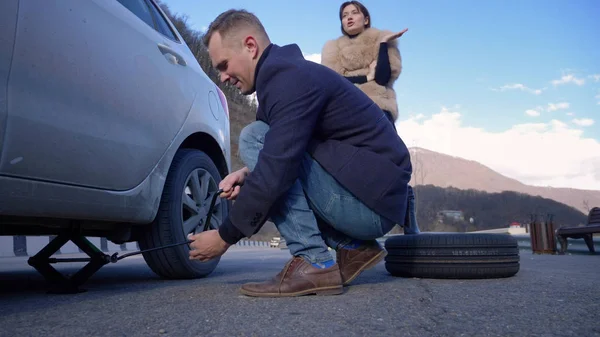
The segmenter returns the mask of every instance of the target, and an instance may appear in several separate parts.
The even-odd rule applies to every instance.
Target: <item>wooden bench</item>
[[[595,253],[593,238],[593,233],[600,233],[600,207],[594,207],[589,211],[587,223],[585,226],[577,226],[561,227],[557,229],[555,233],[557,240],[561,244],[560,254],[565,254],[568,245],[567,238],[579,239],[583,238],[591,253]]]

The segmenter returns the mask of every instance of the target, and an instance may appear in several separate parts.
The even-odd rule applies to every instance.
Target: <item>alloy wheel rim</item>
[[[212,196],[218,191],[218,185],[210,173],[204,169],[199,168],[192,171],[186,179],[182,195],[182,215],[181,222],[185,237],[188,233],[196,234],[202,232],[208,213]],[[222,217],[223,213],[221,205],[221,199],[217,197],[212,214],[209,229],[217,229],[223,221]]]

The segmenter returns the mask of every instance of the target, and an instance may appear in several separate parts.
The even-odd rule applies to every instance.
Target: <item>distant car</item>
[[[277,248],[286,249],[287,247],[287,245],[286,240],[280,237],[273,237],[269,243],[269,247],[272,248]]]
[[[274,237],[270,240],[269,244],[270,248],[275,248],[279,247],[279,246],[281,242],[281,238],[279,237]]]
[[[137,241],[142,250],[185,241],[187,233],[202,232],[211,197],[218,189],[218,184],[231,168],[228,106],[224,95],[205,73],[173,24],[154,0],[63,0],[57,1],[1,0],[0,5],[0,185],[0,235],[58,235],[64,240],[75,237],[105,237],[118,244]],[[220,259],[203,263],[189,260],[189,245],[144,253],[145,261],[155,273],[167,278],[189,278],[205,276],[214,270]],[[229,202],[218,199],[209,228],[217,228],[228,214]],[[61,247],[56,243],[51,248],[55,250]]]

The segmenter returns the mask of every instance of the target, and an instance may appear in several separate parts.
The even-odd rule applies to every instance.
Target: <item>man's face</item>
[[[211,38],[208,46],[210,59],[213,65],[220,73],[220,82],[227,82],[235,86],[245,95],[252,94],[254,85],[254,72],[256,63],[257,49],[256,41],[253,37],[249,36],[234,34],[230,37],[223,39],[219,32],[215,32]]]

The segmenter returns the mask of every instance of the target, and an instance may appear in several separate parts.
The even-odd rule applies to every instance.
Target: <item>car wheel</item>
[[[422,233],[417,235],[400,235],[391,237],[385,241],[385,247],[388,253],[385,259],[385,268],[392,276],[424,278],[457,279],[467,279],[500,278],[514,276],[519,270],[519,251],[517,239],[507,234],[465,233]]]
[[[158,212],[154,221],[139,241],[139,245],[142,250],[183,242],[187,239],[187,233],[199,233],[203,231],[204,224],[209,210],[212,197],[218,190],[221,177],[217,168],[209,156],[202,151],[190,149],[181,149],[176,153],[165,183]],[[220,257],[206,262],[201,262],[189,259],[190,245],[180,245],[159,250],[143,253],[143,257],[150,268],[161,277],[172,279],[185,279],[203,277],[211,273],[219,263]],[[208,229],[217,229],[227,216],[229,209],[229,201],[217,197]]]

